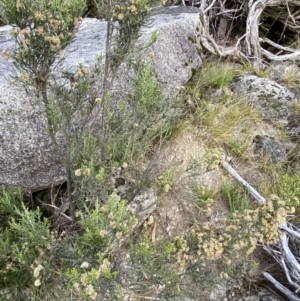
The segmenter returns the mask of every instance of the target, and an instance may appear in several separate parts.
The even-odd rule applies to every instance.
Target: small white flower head
[[[35,280],[34,284],[37,288],[38,287],[41,285],[40,279],[36,279],[38,280]]]
[[[169,185],[168,183],[164,185],[164,192],[166,192],[166,193],[170,191],[171,188],[170,183]]]
[[[192,106],[193,104],[192,100],[190,99],[187,100],[187,105]]]
[[[148,219],[148,220],[147,224],[150,225],[152,225],[154,223],[154,219],[153,215],[150,215]]]
[[[86,289],[86,293],[93,299],[91,300],[95,300],[97,296],[97,294],[94,289],[92,285],[87,285]]]
[[[100,236],[103,237],[107,235],[107,231],[105,230],[101,230],[100,232]]]
[[[92,292],[90,296],[92,300],[95,300],[97,296],[97,294],[94,290],[93,294]]]
[[[86,168],[84,171],[84,173],[86,176],[90,176],[91,171],[90,168]]]
[[[136,212],[136,208],[131,206],[128,206],[127,208],[128,212],[130,212],[133,216]]]
[[[10,263],[6,264],[6,270],[10,270],[13,264],[12,263],[11,261]]]
[[[116,227],[116,222],[110,222],[110,227],[113,229],[117,228]]]
[[[229,275],[226,273],[222,272],[221,275],[222,278],[227,279],[229,278]]]
[[[21,7],[22,9],[22,5],[18,0],[16,4],[17,11],[20,11]]]
[[[137,9],[135,5],[130,5],[128,8],[128,9],[130,12],[134,13],[138,10]]]
[[[100,209],[101,212],[107,212],[108,211],[108,207],[106,206],[102,206]]]
[[[74,289],[78,292],[80,289],[80,284],[76,282],[76,283],[73,284]]]
[[[122,166],[125,170],[128,166],[128,165],[125,161]]]
[[[93,286],[89,284],[88,286],[87,284],[86,290],[89,295],[90,295],[90,293],[94,291],[94,290]]]
[[[7,60],[8,62],[9,57],[6,50],[3,50],[2,53],[2,55],[6,62]]]
[[[88,278],[86,273],[82,274],[80,278],[82,285],[86,286],[88,282]]]
[[[80,267],[86,269],[89,267],[89,263],[87,262],[83,262]]]
[[[33,274],[36,279],[38,277],[40,272],[43,268],[43,266],[39,264],[34,270],[34,273]]]
[[[77,169],[76,171],[75,169],[75,176],[81,176],[81,169]]]

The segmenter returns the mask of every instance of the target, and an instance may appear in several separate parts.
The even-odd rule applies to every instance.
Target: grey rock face
[[[284,83],[284,82],[289,83],[289,82],[293,83],[298,84],[300,83],[300,70],[299,68],[295,63],[287,61],[286,62],[276,61],[271,64],[271,72],[270,74],[271,78],[277,82]]]
[[[289,116],[287,125],[286,126],[287,132],[290,137],[294,140],[298,141],[299,140],[300,132],[300,118],[299,114],[295,113],[297,114],[291,114],[293,115]]]
[[[12,28],[13,27],[6,25],[8,26],[0,26],[0,51],[1,49],[0,56],[0,84],[2,84],[6,82],[6,77],[12,70],[12,64],[6,62],[1,54],[2,51],[7,49],[11,49],[14,47],[14,43],[10,35],[9,36],[9,32]]]
[[[199,24],[199,10],[185,7],[169,8],[168,10],[168,14],[164,14],[165,10],[161,10],[158,15],[153,18],[152,26],[144,29],[143,32],[142,40],[148,40],[153,32],[157,29],[159,32],[159,40],[153,45],[152,50],[154,54],[154,67],[159,80],[164,86],[166,91],[170,92],[174,91],[174,87],[181,86],[185,84],[192,76],[192,68],[198,67],[202,64],[196,49],[188,39],[189,36],[193,36],[196,28]]]
[[[0,109],[1,113],[0,120],[0,185],[14,185],[21,186],[31,189],[38,189],[64,180],[64,171],[59,162],[45,130],[46,122],[43,116],[44,106],[30,99],[24,92],[17,90],[8,84],[8,76],[12,70],[12,62],[6,62],[0,54]],[[198,68],[201,63],[195,47],[188,39],[194,32],[199,23],[198,10],[178,9],[165,9],[154,16],[151,26],[143,28],[141,40],[148,41],[154,29],[159,31],[159,38],[149,51],[154,53],[153,63],[158,78],[167,93],[174,91],[177,86],[184,85],[192,75],[192,68]],[[97,56],[104,53],[106,23],[95,19],[84,19],[80,27],[74,42],[68,46],[65,52],[66,57],[65,66],[74,67],[81,63],[88,67],[92,65]],[[2,26],[0,30],[0,51],[13,49],[14,43],[9,34],[10,26]],[[126,72],[119,74],[116,87],[123,94],[128,83]],[[147,52],[145,59],[150,56]]]
[[[287,160],[287,156],[285,147],[283,145],[272,138],[267,136],[262,135],[262,136],[259,135],[254,138],[255,146],[254,153],[257,158],[260,159],[264,157],[268,158],[269,161],[274,164],[281,162],[283,162]]]
[[[237,82],[231,84],[231,88],[237,97],[241,97],[245,99],[258,110],[262,113],[264,118],[270,120],[285,120],[293,113],[293,109],[292,105],[293,101],[297,101],[297,97],[293,92],[277,83],[273,81],[266,78],[261,78],[257,76],[253,75],[242,75],[235,81]]]
[[[6,62],[1,54],[3,50],[13,49],[15,45],[9,34],[12,26],[4,26],[0,28],[0,128],[0,184],[18,185],[28,188],[40,187],[41,188],[48,186],[53,183],[58,183],[63,181],[64,175],[62,167],[58,164],[58,160],[52,147],[49,139],[45,132],[46,122],[43,116],[43,105],[30,100],[26,93],[17,90],[13,87],[9,85],[9,75],[13,70],[13,66],[12,62]]]

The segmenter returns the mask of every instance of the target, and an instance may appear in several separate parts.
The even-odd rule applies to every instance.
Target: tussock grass
[[[205,87],[216,88],[226,88],[238,73],[238,69],[233,65],[229,63],[217,62],[210,62],[203,65],[201,69],[196,72],[192,80],[195,89],[200,89]]]
[[[219,145],[226,145],[229,150],[235,155],[241,157],[248,151],[252,144],[252,136],[254,128],[261,119],[261,114],[244,101],[245,100],[232,98],[226,101],[214,104],[210,103],[207,101],[200,102],[199,106],[196,108],[194,116],[193,123],[198,125],[202,129],[203,133],[210,141],[218,144]]]

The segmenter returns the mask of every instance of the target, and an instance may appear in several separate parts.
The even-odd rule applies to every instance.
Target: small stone
[[[269,162],[273,164],[274,164],[286,161],[287,160],[287,156],[285,147],[280,143],[275,140],[274,138],[263,135],[257,135],[254,140],[255,145],[254,154],[257,159],[268,158]]]

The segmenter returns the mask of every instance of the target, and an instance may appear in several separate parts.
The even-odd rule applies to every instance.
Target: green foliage
[[[264,78],[268,78],[270,74],[270,71],[268,69],[264,69],[260,68],[261,69],[255,70],[255,73],[260,77]]]
[[[202,66],[195,74],[192,81],[198,89],[206,87],[215,88],[226,88],[230,84],[234,77],[238,74],[237,70],[234,66],[227,63],[215,62],[210,62]]]
[[[231,208],[230,218],[224,216],[220,216],[213,222],[209,221],[205,222],[196,222],[187,236],[186,241],[181,239],[178,245],[180,251],[177,253],[178,262],[187,276],[192,277],[191,284],[195,291],[200,287],[204,288],[208,287],[211,289],[213,285],[220,283],[231,286],[237,283],[249,272],[257,268],[257,264],[250,260],[249,255],[255,250],[257,242],[264,244],[272,244],[277,242],[281,238],[280,225],[284,224],[289,212],[294,212],[291,203],[282,201],[278,197],[274,195],[263,205],[255,204],[250,208],[246,208],[246,204],[235,202],[235,197],[241,202],[241,192],[236,192],[238,189],[226,188],[225,192],[231,200]],[[224,195],[224,191],[220,196]]]
[[[192,193],[195,206],[201,210],[205,211],[209,211],[212,204],[217,193],[211,190],[207,189],[203,186],[198,185],[198,186],[193,189]]]
[[[179,294],[178,287],[179,282],[178,273],[175,265],[174,258],[176,247],[174,242],[166,240],[167,241],[159,240],[154,244],[151,239],[151,235],[148,231],[144,231],[132,244],[130,254],[131,263],[134,268],[134,273],[138,273],[136,275],[132,274],[131,277],[136,277],[140,280],[137,284],[139,287],[140,295],[145,296],[150,293],[153,296],[157,296],[169,298],[174,297]],[[157,292],[154,290],[156,286]]]
[[[4,53],[5,58],[12,58],[16,68],[15,83],[44,103],[47,125],[47,130],[60,161],[66,171],[68,186],[67,192],[70,203],[71,218],[75,221],[75,208],[82,205],[78,201],[81,189],[83,197],[87,197],[90,189],[92,194],[98,194],[96,175],[99,169],[106,172],[111,166],[106,164],[105,137],[122,140],[117,147],[127,144],[129,149],[133,142],[126,137],[113,137],[114,133],[106,135],[106,130],[110,131],[110,125],[106,126],[105,114],[111,109],[106,105],[109,97],[108,91],[114,81],[116,70],[128,55],[139,35],[139,28],[146,23],[149,12],[148,0],[132,1],[95,1],[100,17],[108,20],[106,51],[104,62],[99,58],[92,70],[88,70],[82,64],[78,65],[76,70],[64,70],[61,64],[64,49],[73,39],[85,7],[85,0],[70,1],[66,0],[34,1],[21,0],[17,1],[5,0],[0,7],[6,22],[15,26],[11,33],[17,45],[16,50]],[[102,114],[101,127],[102,137],[91,138],[93,130],[96,126],[94,121]],[[117,149],[111,145],[107,145],[109,155],[108,160],[115,162],[113,150]],[[108,196],[110,188],[100,190],[99,198],[103,199]],[[79,185],[77,179],[74,175],[75,171],[86,176]],[[97,85],[93,85],[93,77],[99,79]],[[88,182],[85,178],[91,175]],[[73,195],[78,199],[73,201]]]
[[[79,64],[76,71],[70,75],[63,73],[62,78],[56,78],[52,84],[51,82],[51,96],[49,96],[49,103],[47,106],[47,118],[51,121],[50,125],[56,127],[49,130],[55,133],[59,130],[63,132],[67,141],[71,140],[79,144],[79,140],[85,138],[84,135],[83,129],[87,122],[85,119],[89,116],[91,112],[97,105],[96,99],[99,91],[91,86],[91,77],[100,75],[97,73],[92,73],[81,64]],[[77,133],[71,133],[69,129],[71,122],[73,122],[73,126],[77,126]],[[67,77],[72,76],[71,80]]]
[[[117,286],[115,282],[117,274],[118,272],[112,271],[110,262],[99,253],[98,254],[98,262],[92,265],[87,262],[83,262],[80,267],[71,269],[65,272],[65,276],[67,279],[68,287],[72,294],[78,296],[82,297],[86,300],[95,300],[99,293],[103,297],[107,297],[107,287],[114,288],[112,287]],[[114,291],[110,292],[110,296],[114,296]]]
[[[128,210],[126,200],[121,200],[113,191],[112,170],[121,165],[145,162],[153,153],[153,149],[168,137],[182,112],[177,106],[176,99],[167,99],[162,94],[149,62],[129,62],[135,73],[134,86],[128,97],[121,102],[118,110],[111,111],[109,89],[113,82],[117,68],[129,55],[139,34],[139,29],[147,20],[150,1],[97,1],[98,14],[108,21],[106,53],[105,59],[99,58],[94,67],[89,70],[81,64],[74,70],[63,70],[61,63],[64,49],[74,38],[84,7],[84,0],[17,1],[5,0],[0,5],[0,9],[6,22],[13,25],[12,35],[17,44],[16,51],[4,52],[4,57],[13,59],[16,70],[15,83],[44,104],[47,123],[47,132],[67,175],[67,197],[70,207],[64,214],[70,214],[74,225],[79,228],[79,232],[64,233],[50,232],[50,225],[39,209],[33,210],[24,204],[21,193],[2,191],[0,195],[0,291],[9,299],[57,300],[65,298],[76,297],[93,300],[99,295],[104,298],[122,297],[123,276],[118,269],[119,246],[125,242],[129,246],[128,236],[136,218]],[[174,286],[178,283],[178,274],[169,267],[160,264],[168,262],[176,249],[173,243],[160,241],[156,246],[147,237],[144,242],[149,246],[149,252],[144,250],[143,242],[137,238],[136,257],[131,255],[132,266],[139,267],[140,259],[144,266],[137,274],[150,274],[156,285],[166,285],[165,292],[172,295]],[[101,137],[95,135],[96,122],[98,115],[102,116],[103,125]],[[157,37],[156,33],[147,45],[138,46],[136,51],[147,48]],[[99,79],[96,86],[93,82],[93,77]],[[56,202],[58,197],[50,200]]]
[[[106,202],[113,189],[113,185],[111,177],[111,167],[109,163],[101,162],[99,154],[99,140],[89,131],[84,131],[78,140],[73,141],[70,158],[73,158],[72,170],[74,170],[71,176],[72,177],[74,200],[76,201],[77,207],[83,211],[85,206],[92,207],[97,200],[101,202]]]
[[[130,159],[132,148],[138,147],[138,144],[134,145],[132,139],[136,138],[134,137],[135,126],[131,118],[132,114],[127,106],[126,101],[120,101],[118,112],[112,112],[108,109],[106,113],[106,125],[105,123],[106,133],[104,146],[105,157],[111,162],[110,164],[115,167],[120,166],[124,162],[126,162]]]
[[[158,178],[159,190],[167,192],[174,187],[178,176],[175,166],[171,165],[163,171],[159,176]]]
[[[43,249],[46,249],[46,245],[50,243],[49,234],[49,224],[47,220],[41,220],[41,215],[38,209],[36,211],[30,210],[21,202],[19,192],[16,192],[16,194],[12,194],[8,199],[8,193],[4,193],[0,198],[0,202],[6,210],[7,215],[13,207],[13,211],[7,218],[6,223],[1,225],[0,232],[0,272],[1,274],[0,289],[15,287],[21,290],[27,285],[32,285],[32,265],[38,256],[39,252]],[[11,207],[7,206],[9,200],[11,203]],[[15,200],[12,196],[16,197]],[[18,206],[14,205],[15,202]]]
[[[193,123],[201,126],[202,130],[202,135],[211,140],[219,145],[226,145],[233,154],[242,157],[247,153],[251,145],[251,139],[252,131],[257,122],[261,120],[261,116],[259,112],[254,109],[247,103],[243,100],[241,100],[231,97],[221,102],[212,104],[211,102],[205,101],[201,101],[195,109],[193,116]]]
[[[132,0],[126,1],[114,1],[114,6],[112,16],[113,21],[118,22],[118,26],[116,28],[116,36],[114,41],[114,45],[113,52],[110,59],[110,63],[112,67],[119,66],[132,47],[134,41],[136,41],[140,36],[140,28],[145,25],[148,20],[147,16],[149,15],[150,9],[148,5],[153,1],[151,0],[140,0],[136,1]],[[98,11],[102,12],[101,7]]]
[[[296,208],[299,206],[300,194],[300,175],[291,170],[287,172],[280,171],[277,175],[275,179],[275,183],[272,186],[273,193],[277,194],[279,198],[283,200]]]
[[[156,239],[149,231],[143,231],[137,236],[129,236],[136,219],[127,207],[127,200],[122,200],[114,191],[112,174],[116,167],[122,166],[122,171],[128,175],[137,167],[143,171],[131,178],[133,185],[139,186],[145,170],[142,166],[174,131],[183,112],[176,99],[164,98],[149,62],[131,61],[130,65],[135,72],[134,85],[128,96],[119,103],[118,109],[113,110],[108,91],[113,82],[117,68],[128,57],[139,34],[139,29],[147,20],[151,0],[95,1],[99,17],[108,20],[106,57],[99,58],[92,71],[80,64],[76,70],[63,70],[60,76],[53,64],[62,55],[61,51],[72,41],[84,6],[83,0],[20,1],[4,0],[2,7],[7,21],[15,26],[12,34],[18,45],[16,52],[4,54],[13,58],[18,72],[17,77],[22,87],[36,95],[45,105],[45,115],[48,122],[47,131],[66,170],[68,179],[68,200],[71,204],[70,212],[74,222],[72,226],[80,231],[67,234],[50,233],[48,220],[38,210],[30,210],[24,204],[20,193],[2,191],[0,198],[1,219],[0,246],[0,290],[9,289],[10,297],[17,291],[23,298],[60,300],[64,294],[66,298],[115,300],[124,298],[123,290],[133,283],[132,292],[142,299],[147,296],[170,299],[179,294],[180,274],[185,273],[190,269],[201,283],[213,281],[211,269],[204,266],[204,260],[215,260],[234,252],[253,247],[253,237],[242,244],[237,244],[242,238],[236,234],[245,231],[239,212],[246,213],[246,204],[237,204],[235,200],[243,197],[229,188],[225,193],[229,201],[232,213],[232,220],[223,223],[237,223],[235,228],[226,228],[223,237],[220,228],[212,234],[202,230],[203,235],[195,233],[193,250],[183,237],[173,240]],[[242,153],[249,126],[256,116],[247,105],[236,100],[230,101],[228,95],[213,107],[207,103],[196,101],[192,121],[206,129],[209,135],[228,142],[228,147]],[[203,68],[197,87],[226,88],[236,73],[231,66],[224,64],[209,64]],[[216,195],[198,186],[194,191],[197,207],[207,211]],[[171,167],[161,173],[158,186],[166,191],[176,184],[176,169]],[[206,170],[216,167],[223,153],[211,151],[202,168]],[[242,135],[228,140],[234,129],[242,127],[240,122],[246,115],[248,119],[243,124]],[[101,114],[103,128],[100,137],[94,134],[99,125],[94,123]],[[268,208],[266,220],[270,225],[272,208]],[[249,222],[245,225],[255,230],[263,231]],[[262,240],[273,241],[264,233]],[[92,76],[100,81],[93,86]],[[225,246],[224,241],[228,241],[232,244]],[[130,266],[130,273],[123,268]],[[252,217],[255,213],[247,213]]]
[[[244,154],[248,152],[247,151],[249,148],[249,141],[250,137],[249,136],[247,137],[246,135],[245,139],[242,139],[242,140],[237,137],[233,137],[232,139],[228,140],[227,145],[226,145],[228,149],[234,156],[239,157],[243,157]]]
[[[290,86],[294,84],[297,84],[298,80],[298,78],[297,71],[292,69],[288,70],[287,69],[283,75],[283,79],[286,84]]]
[[[8,218],[7,226],[0,231],[0,272],[1,276],[0,289],[7,300],[14,300],[18,294],[32,298],[41,299],[52,294],[51,300],[55,300],[72,292],[76,295],[89,299],[93,299],[103,289],[110,283],[116,283],[117,271],[112,270],[112,265],[107,258],[107,253],[114,243],[124,238],[135,219],[128,211],[126,201],[120,201],[116,195],[111,195],[106,205],[101,207],[96,202],[93,210],[85,207],[86,211],[77,213],[81,218],[80,223],[83,233],[82,235],[68,236],[64,237],[64,232],[60,236],[49,231],[49,224],[47,220],[42,218],[39,210],[30,210],[22,203],[19,209],[14,206],[14,214]],[[54,285],[61,285],[58,291],[53,290]],[[81,262],[84,258],[89,261]]]
[[[41,242],[39,237],[45,237],[45,235],[48,235],[49,229],[49,225],[47,220],[42,221],[40,220],[41,216],[39,210],[33,211],[30,210],[23,205],[22,206],[22,210],[15,208],[15,214],[19,217],[15,218],[13,216],[9,222],[9,225],[13,233],[15,238],[19,239],[23,239],[32,245],[39,246]]]
[[[22,208],[23,200],[23,193],[21,189],[13,190],[5,190],[3,187],[0,191],[0,225],[4,230],[8,224],[8,220],[12,217],[17,215],[15,210],[16,208],[20,209]]]
[[[254,68],[251,62],[250,62],[246,60],[241,60],[240,62],[242,66],[242,71],[245,72],[250,73],[254,72]]]
[[[108,246],[110,246],[115,239],[123,237],[127,234],[135,219],[135,217],[127,210],[127,204],[125,200],[119,200],[119,198],[116,194],[112,194],[105,205],[101,206],[97,200],[93,209],[89,209],[86,205],[83,211],[79,211],[78,214],[80,217],[80,225],[84,231],[83,236],[78,237],[77,248],[78,252],[82,252],[82,255],[88,256],[88,254],[94,254],[98,251],[105,251]]]
[[[84,8],[84,0],[71,1],[67,0],[37,1],[21,0],[20,1],[2,0],[3,17],[6,22],[14,26],[11,34],[17,44],[16,50],[8,54],[13,58],[15,66],[19,73],[18,76],[19,82],[23,88],[27,88],[34,87],[36,94],[42,93],[46,93],[44,85],[48,80],[51,66],[64,48],[72,41],[77,24]]]
[[[298,102],[294,102],[292,103],[294,114],[296,114],[298,117],[300,114],[300,104]]]
[[[65,22],[61,24],[61,25],[64,30],[71,31],[72,27],[70,27],[74,17],[80,15],[80,13],[84,7],[84,1],[79,0],[75,1],[65,0],[38,1],[20,0],[20,1],[4,0],[2,2],[3,9],[2,13],[3,17],[9,24],[16,25],[21,28],[23,28],[30,25],[30,22],[37,21],[44,21],[49,16],[44,16],[43,18],[39,18],[33,14],[37,12],[46,13],[51,13],[53,17],[60,16]],[[36,23],[37,26],[40,23]]]
[[[135,85],[132,93],[127,100],[121,101],[119,105],[119,109],[113,112],[106,110],[106,122],[105,129],[106,133],[105,140],[105,155],[106,159],[111,161],[112,166],[119,166],[126,162],[130,162],[137,164],[145,159],[152,150],[156,143],[158,144],[169,136],[172,130],[182,113],[178,105],[176,100],[164,97],[162,93],[158,82],[153,73],[150,61],[147,63],[141,63],[137,70],[134,81]]]
[[[291,200],[295,198],[300,199],[300,175],[292,173],[286,173],[288,174],[284,174],[279,178],[278,185],[278,189],[280,193],[280,197]]]
[[[230,211],[231,213],[238,212],[242,214],[248,208],[249,208],[251,201],[249,196],[247,192],[242,187],[225,183],[224,183],[220,191],[220,195],[226,198],[227,203],[228,201]]]

